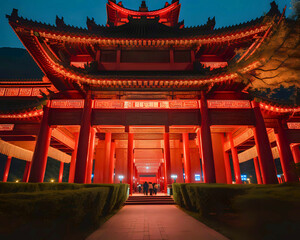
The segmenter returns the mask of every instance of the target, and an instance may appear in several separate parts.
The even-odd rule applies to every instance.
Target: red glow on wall
[[[19,95],[20,96],[31,96],[32,92],[32,88],[20,88]]]
[[[287,125],[289,129],[300,129],[300,122],[288,122]]]
[[[19,88],[7,88],[5,94],[7,96],[18,96],[19,92]]]
[[[52,100],[51,103],[51,107],[54,108],[83,108],[84,104],[84,100],[82,99],[77,99],[75,100]]]
[[[42,96],[41,91],[44,92],[46,91],[46,88],[0,88],[0,96],[15,97],[15,96],[26,97],[38,97]]]
[[[246,100],[207,100],[208,109],[209,108],[214,108],[225,109],[229,108],[230,109],[249,109],[251,108],[251,104],[250,101]]]
[[[14,124],[0,124],[0,131],[12,131],[14,127]]]
[[[250,101],[246,100],[207,100],[207,104],[208,108],[235,108],[239,109],[240,108],[244,108],[248,109],[251,108],[251,104]]]
[[[0,114],[0,118],[5,119],[5,118],[12,119],[24,119],[29,118],[42,116],[43,114],[43,110],[35,110],[33,111],[24,113],[14,114]]]
[[[131,100],[127,101],[123,100],[95,100],[95,107],[93,108],[100,109],[198,109],[199,105],[197,100],[173,100],[167,101],[159,100],[155,101],[151,100],[137,101]]]

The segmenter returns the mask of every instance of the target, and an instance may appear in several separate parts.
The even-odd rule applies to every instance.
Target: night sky
[[[66,24],[72,25],[86,28],[86,16],[94,17],[97,24],[106,24],[106,4],[107,0],[0,0],[0,47],[24,47],[21,43],[10,27],[8,21],[5,17],[6,14],[11,14],[13,8],[19,9],[19,15],[31,19],[51,24],[55,24],[55,16],[64,17]],[[191,26],[200,25],[206,23],[208,17],[216,17],[216,28],[242,23],[261,16],[269,10],[271,0],[181,0],[182,7],[181,8],[180,20],[185,20],[185,26]],[[149,10],[159,9],[163,7],[166,0],[146,0]],[[123,5],[127,8],[136,10],[140,6],[141,0],[123,0]],[[291,7],[290,0],[275,0],[279,6],[280,12],[287,4],[287,11],[286,15],[289,16],[291,12]]]

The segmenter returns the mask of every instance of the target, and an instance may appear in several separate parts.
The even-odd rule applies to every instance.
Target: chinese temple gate
[[[0,113],[0,144],[8,156],[3,182],[7,179],[11,157],[16,157],[27,161],[23,182],[43,182],[48,155],[61,162],[59,182],[62,178],[64,163],[70,163],[69,182],[85,183],[119,183],[122,178],[132,187],[149,177],[154,177],[164,190],[172,181],[171,175],[177,175],[177,182],[233,183],[242,184],[240,163],[253,159],[258,183],[269,184],[279,183],[273,158],[280,158],[284,179],[288,182],[298,181],[294,162],[300,162],[300,106],[274,105],[271,100],[258,102],[247,92],[252,82],[241,79],[241,74],[247,74],[261,65],[261,60],[255,55],[273,31],[284,19],[284,12],[280,12],[274,2],[266,16],[232,27],[215,29],[215,18],[208,19],[207,23],[201,26],[186,28],[183,22],[178,21],[181,4],[175,0],[156,11],[149,11],[144,1],[138,11],[126,9],[121,2],[107,0],[107,26],[97,25],[93,19],[87,18],[87,29],[67,25],[62,18],[56,18],[56,26],[21,18],[15,8],[7,17],[12,28],[45,75],[41,82],[0,82],[0,98],[24,101],[34,100],[40,102],[37,106],[25,108],[20,112]],[[234,177],[230,162],[232,158]]]

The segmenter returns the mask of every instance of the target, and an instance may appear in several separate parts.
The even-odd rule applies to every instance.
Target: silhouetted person
[[[143,187],[144,191],[144,195],[148,195],[148,188],[149,186],[147,182],[144,182]]]
[[[155,195],[157,195],[158,188],[158,184],[154,183],[153,184],[153,190]]]
[[[153,193],[153,186],[151,182],[149,182],[149,187],[150,195],[154,194]]]
[[[140,183],[138,186],[138,192],[141,193],[142,188]]]

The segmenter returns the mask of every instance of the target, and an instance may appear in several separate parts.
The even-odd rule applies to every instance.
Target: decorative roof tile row
[[[125,39],[179,39],[209,37],[213,38],[216,37],[233,34],[240,32],[250,31],[261,26],[270,24],[273,18],[268,18],[268,16],[275,16],[279,17],[280,12],[273,7],[267,15],[248,22],[228,27],[224,27],[219,29],[213,29],[214,24],[210,18],[206,25],[184,28],[174,27],[170,27],[158,22],[158,18],[151,19],[143,18],[139,19],[129,18],[129,23],[116,27],[101,26],[94,23],[93,20],[88,19],[89,24],[93,26],[88,29],[80,28],[61,23],[63,20],[58,18],[60,23],[56,26],[39,22],[26,19],[18,15],[18,10],[14,9],[11,15],[6,15],[12,25],[23,27],[35,31],[49,32],[60,35],[66,35],[96,38]]]

